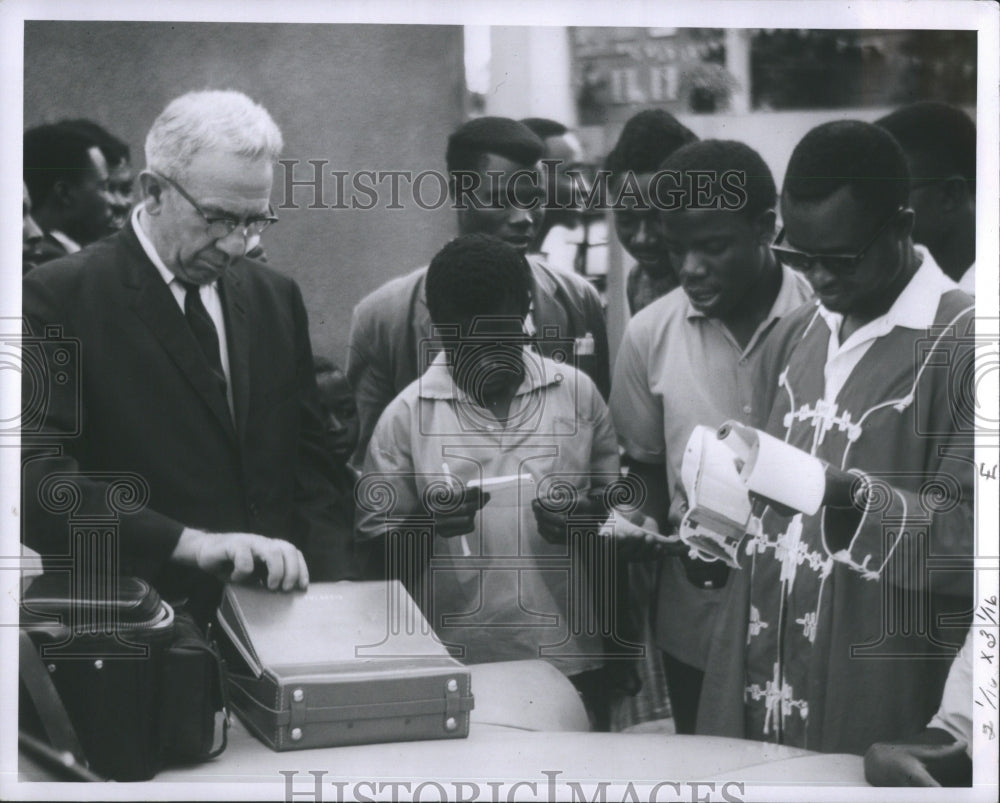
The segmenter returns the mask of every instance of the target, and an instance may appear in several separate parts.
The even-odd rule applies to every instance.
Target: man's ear
[[[164,189],[162,180],[150,171],[142,171],[139,176],[140,200],[144,204],[145,212],[151,215],[158,215],[162,207],[162,200]]]
[[[893,227],[897,235],[900,239],[911,239],[916,216],[914,211],[908,207],[903,209],[898,213],[898,217]]]
[[[754,221],[754,228],[758,243],[762,246],[766,247],[770,246],[774,239],[776,228],[776,213],[772,208],[759,214]]]
[[[957,175],[952,175],[940,182],[940,194],[943,213],[948,214],[965,209],[969,202],[970,194],[970,188],[964,177]]]

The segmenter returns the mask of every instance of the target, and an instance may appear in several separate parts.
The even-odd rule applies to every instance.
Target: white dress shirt
[[[52,229],[47,233],[53,238],[59,242],[64,248],[68,254],[73,254],[81,250],[81,245],[61,231],[60,230]]]
[[[218,281],[200,286],[199,295],[216,329],[219,339],[221,364],[225,376],[227,389],[227,399],[231,413],[233,412],[232,386],[225,323],[221,299],[218,288]],[[183,314],[185,307],[186,289],[164,263],[143,228],[143,205],[139,204],[132,214],[132,224],[141,246],[171,291]]]
[[[925,329],[933,324],[942,294],[957,288],[957,284],[945,275],[925,248],[919,245],[914,248],[922,259],[921,265],[887,312],[864,325],[853,333],[841,344],[838,338],[844,315],[828,310],[820,304],[819,312],[831,330],[825,369],[825,400],[832,403],[861,359],[878,338],[884,336],[897,326],[914,329]]]
[[[965,272],[959,281],[959,287],[964,291],[970,295],[975,296],[975,263],[973,263]]]

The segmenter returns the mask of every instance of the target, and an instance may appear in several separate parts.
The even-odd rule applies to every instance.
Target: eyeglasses
[[[195,210],[208,226],[208,234],[214,239],[219,240],[229,236],[234,230],[241,229],[244,240],[252,236],[258,236],[269,226],[278,221],[272,206],[268,203],[268,214],[240,220],[229,216],[213,215],[206,213],[196,201],[174,180],[159,173],[153,174],[173,187]]]
[[[903,207],[899,207],[895,212],[891,214],[875,233],[866,245],[858,252],[854,254],[814,254],[797,250],[779,245],[784,236],[784,228],[780,231],[771,249],[782,263],[791,269],[802,272],[809,271],[817,262],[832,273],[840,274],[848,273],[856,269],[863,260],[867,253],[896,218]]]

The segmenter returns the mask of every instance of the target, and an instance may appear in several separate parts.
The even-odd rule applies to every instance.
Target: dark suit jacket
[[[313,579],[347,574],[350,544],[349,517],[353,500],[340,498],[334,488],[315,382],[306,313],[300,292],[294,281],[250,259],[236,260],[220,280],[227,334],[236,421],[171,291],[145,254],[130,224],[122,231],[71,256],[38,266],[24,280],[23,309],[27,327],[42,341],[31,346],[49,372],[42,382],[25,371],[24,398],[40,409],[22,419],[24,540],[49,561],[70,551],[69,529],[82,515],[117,513],[121,571],[147,577],[166,594],[205,595],[207,575],[167,563],[184,525],[215,532],[244,531],[288,539],[305,551]],[[68,472],[80,498],[69,510],[53,497],[55,472]],[[108,486],[123,472],[149,501],[143,506],[125,501]],[[52,342],[65,339],[74,364],[60,373]]]
[[[425,348],[433,332],[424,289],[427,268],[423,267],[385,284],[364,298],[354,309],[348,348],[347,375],[355,394],[360,422],[359,441],[351,462],[357,468],[361,467],[374,428],[385,407],[406,387],[426,371],[434,352]],[[528,257],[533,276],[533,320],[537,331],[539,352],[551,358],[557,350],[573,347],[573,341],[590,333],[594,341],[593,355],[576,357],[576,365],[590,376],[606,400],[610,389],[609,351],[604,313],[599,296],[591,284],[578,275],[552,270],[536,254]]]
[[[25,274],[38,265],[68,255],[65,246],[48,232],[36,241],[22,246],[22,273]]]

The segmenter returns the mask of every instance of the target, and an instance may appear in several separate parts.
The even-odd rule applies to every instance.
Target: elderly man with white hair
[[[269,201],[274,163],[282,147],[282,134],[266,110],[238,91],[190,92],[172,101],[154,122],[145,143],[146,169],[140,174],[141,202],[122,231],[71,256],[38,267],[24,280],[23,309],[32,333],[47,341],[62,339],[71,343],[69,371],[24,376],[24,397],[44,400],[37,422],[22,422],[25,488],[24,539],[51,567],[72,552],[70,533],[79,517],[114,516],[115,535],[111,550],[118,573],[144,576],[168,598],[187,598],[196,613],[208,614],[217,602],[220,580],[260,579],[271,589],[305,588],[310,578],[334,579],[350,574],[349,513],[352,504],[335,491],[314,376],[306,313],[296,282],[245,256],[276,217]],[[65,481],[75,486],[73,505],[62,504],[55,487]],[[129,487],[125,503],[113,490]]]

